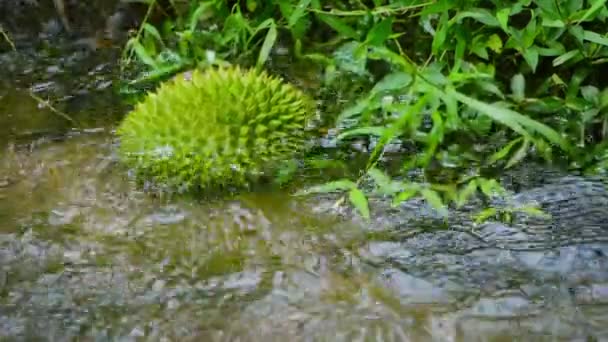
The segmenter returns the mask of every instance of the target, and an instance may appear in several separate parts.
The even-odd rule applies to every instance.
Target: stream
[[[111,87],[114,69],[105,59],[78,50],[58,57],[39,53],[29,58],[4,52],[2,61],[14,66],[0,84],[0,341],[438,341],[608,341],[608,246],[598,244],[585,249],[562,249],[560,254],[578,269],[586,268],[575,276],[569,267],[546,273],[515,264],[508,254],[453,255],[446,251],[426,254],[424,236],[406,246],[392,240],[368,241],[361,226],[315,210],[315,201],[294,197],[286,192],[256,192],[215,199],[153,196],[142,191],[128,176],[128,171],[117,161],[114,129],[126,109]],[[79,123],[78,127],[29,96],[30,91],[42,98],[52,98],[57,107]],[[569,256],[586,252],[583,265],[575,264]],[[379,259],[395,262],[370,262]]]

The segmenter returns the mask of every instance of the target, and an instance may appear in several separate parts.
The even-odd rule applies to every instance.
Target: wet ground
[[[73,53],[74,63],[51,77],[48,68],[58,64],[52,58],[32,59],[29,70],[26,57],[13,72],[13,82],[5,78],[0,89],[0,340],[181,341],[600,341],[608,339],[608,246],[597,243],[532,253],[473,248],[478,244],[470,235],[448,231],[420,234],[368,234],[382,232],[382,219],[370,226],[319,213],[319,201],[298,199],[281,192],[247,194],[210,200],[152,196],[141,191],[127,176],[128,172],[116,161],[113,128],[124,109],[110,90],[111,66]],[[50,99],[79,125],[42,106],[28,94],[31,90]],[[458,246],[471,246],[465,254]]]

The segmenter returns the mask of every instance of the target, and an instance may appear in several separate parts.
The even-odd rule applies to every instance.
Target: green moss
[[[117,131],[121,141],[119,151],[122,160],[135,170],[140,179],[146,179],[162,185],[186,190],[222,186],[245,186],[256,180],[263,171],[271,169],[280,161],[294,157],[306,145],[305,126],[313,111],[312,101],[299,90],[264,72],[230,67],[202,71],[196,70],[188,77],[181,75],[161,85],[156,92],[151,93],[126,116]]]

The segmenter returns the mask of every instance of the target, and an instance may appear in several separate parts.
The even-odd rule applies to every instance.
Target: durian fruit
[[[263,71],[242,69],[238,67],[225,67],[190,71],[160,85],[156,92],[148,94],[123,120],[116,131],[120,139],[119,156],[139,177],[161,186],[187,190],[198,188],[233,186],[241,187],[249,185],[261,174],[302,151],[307,142],[305,131],[306,125],[314,110],[313,103],[302,91]]]

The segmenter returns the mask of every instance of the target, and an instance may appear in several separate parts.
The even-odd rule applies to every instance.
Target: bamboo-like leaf
[[[524,139],[523,137],[519,137],[514,139],[504,146],[498,151],[492,154],[488,160],[488,164],[493,164],[499,160],[504,159],[515,145]]]
[[[518,73],[511,78],[511,91],[516,102],[520,102],[524,100],[525,96],[525,88],[526,82],[524,76],[520,73]]]
[[[336,122],[340,123],[358,116],[363,112],[367,110],[378,108],[381,105],[372,103],[370,97],[366,97],[359,100],[353,105],[343,110],[339,115]]]
[[[392,29],[393,17],[388,18],[384,19],[372,27],[372,29],[367,33],[366,43],[372,45],[379,46],[383,44],[389,37],[391,35]]]
[[[428,103],[431,94],[427,93],[418,100],[413,106],[409,106],[406,111],[402,112],[398,119],[393,122],[387,129],[385,129],[380,138],[369,159],[366,167],[369,168],[374,164],[384,149],[384,146],[397,136],[408,124],[411,120],[413,116],[420,112],[424,106]]]
[[[377,191],[385,195],[391,195],[403,190],[405,186],[402,182],[393,180],[392,178],[382,171],[375,167],[373,167],[367,171],[367,173],[377,186]]]
[[[188,30],[193,32],[196,28],[198,23],[206,12],[207,10],[213,6],[213,2],[200,2],[199,6],[197,8],[193,13],[190,18],[189,24],[188,26]]]
[[[349,192],[349,200],[353,206],[357,209],[360,214],[364,219],[369,220],[370,218],[370,214],[368,200],[364,193],[360,189],[356,188],[352,188]]]
[[[390,185],[392,181],[392,179],[385,173],[379,169],[375,167],[374,167],[367,171],[367,173],[378,186],[382,187]]]
[[[402,203],[403,202],[408,200],[416,195],[420,191],[420,187],[418,186],[409,186],[408,188],[401,192],[396,196],[394,197],[392,202],[392,206],[395,207]]]
[[[440,214],[445,215],[447,214],[447,209],[444,204],[441,198],[437,192],[431,189],[426,188],[422,188],[420,192],[422,196],[433,208],[437,210]]]
[[[185,67],[185,64],[179,63],[171,64],[159,67],[142,77],[129,82],[129,85],[135,85],[143,83],[151,82],[155,82],[166,77],[167,76],[172,75],[181,70]]]
[[[158,69],[158,66],[155,60],[148,52],[141,43],[137,41],[133,41],[131,45],[132,48],[135,53],[140,60],[145,64],[155,69]]]
[[[324,184],[313,186],[303,190],[296,192],[295,196],[305,195],[315,193],[329,193],[339,191],[343,191],[350,190],[357,187],[356,183],[350,180],[342,179],[343,180],[332,181]]]
[[[517,151],[509,160],[506,165],[505,168],[510,168],[515,165],[519,162],[524,159],[528,152],[530,145],[530,140],[528,139],[524,139],[524,141],[522,145]]]
[[[382,136],[388,128],[381,126],[375,126],[371,127],[363,127],[352,129],[338,135],[336,138],[338,141],[355,136]]]
[[[509,31],[508,26],[508,22],[511,10],[511,8],[507,7],[505,8],[497,11],[496,16],[497,21],[498,21],[500,26],[503,30],[503,31],[507,32]]]
[[[413,79],[411,75],[404,72],[395,72],[385,76],[382,80],[375,84],[370,93],[377,94],[382,92],[389,91],[402,90],[411,85]]]
[[[504,190],[502,186],[494,179],[479,179],[478,182],[480,188],[483,194],[487,196],[487,197],[491,197],[497,194],[503,194]]]
[[[358,40],[360,35],[352,28],[341,20],[333,16],[319,13],[317,13],[317,17],[341,35],[347,38]]]
[[[472,179],[474,180],[469,181],[463,190],[459,191],[456,203],[459,207],[465,204],[470,197],[476,192],[478,187],[478,183],[476,179]]]
[[[565,63],[570,60],[581,56],[580,51],[578,50],[572,50],[565,53],[554,59],[552,63],[554,67],[556,67]]]
[[[164,46],[164,43],[159,31],[152,25],[146,22],[142,26],[142,30],[156,39],[157,42],[162,46]]]
[[[369,48],[368,57],[373,59],[384,60],[402,68],[407,73],[414,76],[417,72],[417,67],[412,61],[408,59],[406,55],[397,54],[384,46],[370,46]]]
[[[584,39],[591,42],[605,46],[608,46],[608,36],[604,35],[601,35],[595,32],[586,30],[585,32],[584,30]]]
[[[531,206],[527,205],[529,206],[524,206],[517,209],[517,211],[521,212],[537,217],[547,219],[551,219],[552,216],[546,212],[539,208],[534,206]]]
[[[292,27],[304,16],[307,9],[311,1],[312,0],[300,0],[293,11],[288,19],[288,27]]]
[[[493,207],[489,207],[484,209],[475,215],[475,222],[477,223],[481,223],[492,217],[493,217],[498,213],[497,209]]]
[[[488,10],[479,8],[478,7],[477,11],[463,11],[458,13],[455,17],[449,20],[451,25],[458,23],[465,18],[470,18],[474,19],[487,26],[494,27],[501,27],[500,23]]]
[[[546,139],[555,144],[560,146],[564,150],[568,152],[572,150],[567,141],[562,138],[557,132],[548,126],[532,119],[513,110],[496,106],[493,106],[470,97],[456,91],[452,91],[452,95],[461,102],[498,122],[506,125],[515,131],[526,137],[529,137],[529,131],[535,131],[543,135]]]
[[[607,0],[595,0],[591,6],[585,13],[582,18],[579,19],[576,23],[577,25],[584,21],[588,19],[598,11],[600,11],[605,5]]]
[[[277,31],[276,24],[273,22],[270,26],[267,33],[260,51],[258,58],[257,65],[260,66],[264,65],[268,58],[277,38]]]

